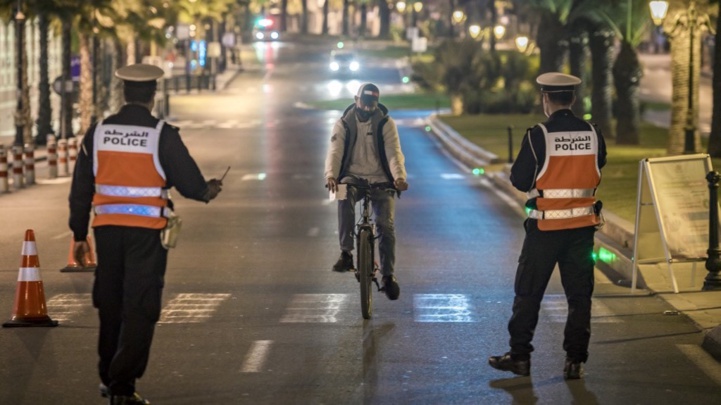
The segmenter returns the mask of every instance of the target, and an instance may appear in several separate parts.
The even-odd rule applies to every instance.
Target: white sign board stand
[[[705,175],[712,170],[710,155],[705,154],[687,155],[645,159],[639,162],[638,189],[633,253],[632,294],[636,289],[638,264],[667,262],[669,275],[675,293],[679,292],[678,286],[672,267],[673,262],[693,262],[693,273],[697,261],[705,261],[707,257],[709,230],[709,190]]]

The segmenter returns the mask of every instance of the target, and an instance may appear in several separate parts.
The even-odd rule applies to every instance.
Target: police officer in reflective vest
[[[125,105],[117,113],[93,125],[86,132],[74,171],[70,195],[70,227],[74,235],[76,260],[81,264],[89,248],[86,241],[91,210],[94,215],[92,222],[97,248],[98,266],[96,270],[92,298],[100,319],[98,350],[101,395],[109,397],[111,404],[149,404],[135,391],[135,382],[145,372],[155,325],[161,313],[161,296],[167,259],[167,250],[161,242],[161,232],[166,225],[172,208],[168,195],[169,188],[174,187],[184,197],[208,203],[221,191],[222,182],[215,179],[205,181],[196,163],[181,140],[178,129],[152,116],[157,79],[163,76],[163,70],[153,65],[137,64],[118,69],[114,74],[124,82]]]
[[[566,379],[582,378],[583,364],[587,361],[590,336],[591,298],[594,285],[594,261],[592,257],[595,231],[601,222],[600,210],[601,204],[595,200],[595,191],[601,180],[601,168],[606,164],[606,147],[601,133],[591,124],[575,116],[569,108],[575,100],[574,88],[582,82],[579,78],[561,73],[545,73],[536,78],[541,87],[544,112],[549,120],[528,130],[524,138],[517,158],[511,169],[511,183],[519,190],[527,193],[528,199],[526,206],[529,214],[524,224],[526,232],[515,279],[513,313],[508,325],[510,336],[510,351],[503,355],[489,357],[489,364],[494,368],[525,376],[530,375],[530,358],[533,347],[531,343],[538,320],[541,301],[554,268],[558,264],[568,306],[568,316],[564,333],[563,347],[566,352],[564,375]]]

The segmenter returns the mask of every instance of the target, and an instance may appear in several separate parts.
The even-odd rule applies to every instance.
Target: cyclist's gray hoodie
[[[373,182],[392,181],[401,178],[406,179],[405,160],[401,148],[396,124],[388,114],[388,109],[380,103],[370,120],[370,128],[374,142],[371,145],[377,153],[364,155],[365,162],[353,161],[353,166],[358,169],[361,162],[361,169],[369,169],[361,173],[354,173],[349,170],[358,138],[358,125],[364,123],[358,123],[355,112],[355,104],[351,104],[345,111],[343,117],[337,121],[333,129],[331,140],[325,163],[325,177],[340,180],[349,175],[353,175],[367,179]],[[381,178],[384,173],[388,180],[381,180],[367,175],[379,164],[382,169]]]

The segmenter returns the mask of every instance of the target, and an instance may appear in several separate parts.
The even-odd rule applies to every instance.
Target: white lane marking
[[[447,180],[451,180],[464,179],[465,176],[461,174],[455,173],[443,173],[440,175],[442,179]]]
[[[46,304],[48,315],[53,319],[59,322],[69,322],[73,316],[82,312],[83,308],[91,306],[91,294],[59,294],[52,297]]]
[[[247,174],[243,175],[241,180],[244,181],[256,181],[254,180],[260,181],[264,180],[266,177],[266,173],[256,173],[254,174]]]
[[[695,364],[710,378],[718,385],[721,385],[721,365],[708,353],[699,346],[696,345],[680,344],[675,346],[677,346],[681,352]]]
[[[540,316],[542,320],[545,319],[553,323],[565,323],[567,318],[568,306],[565,295],[561,294],[549,294],[544,297],[541,303]],[[614,313],[604,304],[598,300],[592,300],[592,323],[620,323],[623,321],[619,318],[614,316]]]
[[[219,306],[230,297],[230,294],[212,294],[184,293],[178,295],[169,302],[162,312],[158,323],[162,324],[177,323],[200,323],[210,318]]]
[[[283,323],[333,323],[338,322],[337,316],[341,309],[347,298],[347,294],[295,294],[280,321]]]
[[[316,237],[319,235],[320,231],[321,230],[317,227],[314,227],[308,230],[307,236],[312,237]]]
[[[414,294],[414,318],[415,322],[476,322],[473,312],[473,308],[467,295],[463,294]]]
[[[244,373],[257,373],[261,371],[264,365],[273,341],[269,340],[259,340],[253,342],[249,351],[246,355],[241,370]]]
[[[72,232],[71,231],[67,231],[67,232],[62,233],[51,238],[51,239],[55,240],[60,239],[65,239],[72,236]]]
[[[70,177],[57,177],[59,178],[51,179],[37,179],[36,182],[37,184],[46,185],[64,184],[68,183],[73,179]]]

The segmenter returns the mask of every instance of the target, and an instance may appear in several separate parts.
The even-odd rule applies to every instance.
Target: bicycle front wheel
[[[364,319],[370,319],[372,314],[372,284],[374,267],[373,260],[373,240],[372,233],[367,228],[360,231],[358,238],[358,269],[360,281],[360,291],[362,315]]]

